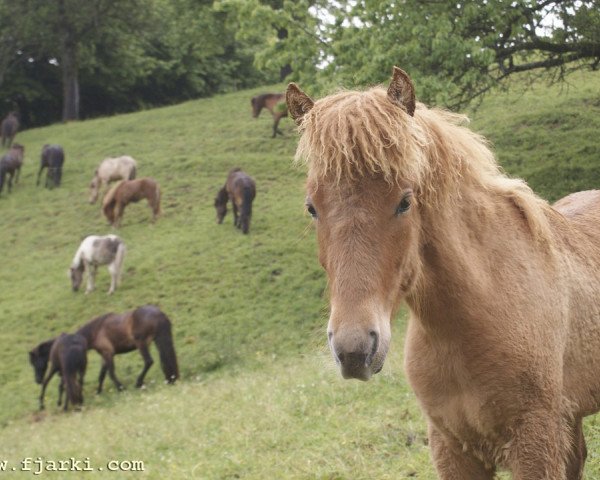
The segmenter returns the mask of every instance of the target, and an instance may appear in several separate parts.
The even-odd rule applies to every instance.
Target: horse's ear
[[[311,110],[314,104],[313,100],[308,96],[294,83],[290,83],[287,88],[286,93],[286,100],[289,113],[297,125],[299,126],[305,114]]]
[[[414,116],[415,106],[416,106],[414,86],[408,74],[398,67],[394,66],[392,79],[387,91],[388,100],[404,109],[410,116]]]

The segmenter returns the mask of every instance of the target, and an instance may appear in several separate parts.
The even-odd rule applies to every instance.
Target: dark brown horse
[[[147,305],[122,314],[110,313],[97,317],[80,328],[77,332],[87,340],[88,348],[96,350],[102,356],[103,362],[100,372],[97,393],[101,392],[105,376],[107,372],[118,390],[123,390],[123,385],[116,377],[113,359],[114,355],[139,350],[144,360],[144,366],[136,382],[136,387],[142,387],[145,375],[154,362],[149,351],[150,344],[153,340],[159,352],[163,372],[168,383],[174,383],[179,376],[178,366],[172,336],[171,321],[157,306]]]
[[[74,406],[80,406],[83,402],[83,381],[87,364],[87,353],[88,346],[84,337],[77,334],[62,334],[58,337],[42,343],[29,352],[30,362],[34,369],[37,383],[43,385],[39,399],[39,409],[44,409],[44,397],[46,388],[49,382],[57,372],[62,377],[59,386],[58,406],[61,406],[63,390],[67,392],[64,408],[66,412],[69,402]],[[49,360],[51,364],[48,374],[44,377]]]
[[[2,147],[6,146],[10,148],[12,144],[14,137],[18,130],[19,126],[19,122],[18,117],[16,112],[10,112],[3,120],[0,127],[0,133],[2,137]]]
[[[5,155],[0,160],[0,194],[2,191],[5,179],[8,174],[8,191],[11,192],[13,178],[15,179],[15,183],[18,183],[19,178],[24,156],[24,148],[22,145],[15,143]]]
[[[215,199],[214,205],[217,212],[217,223],[221,224],[227,212],[227,202],[231,199],[234,216],[234,226],[241,229],[244,234],[248,234],[252,212],[252,203],[256,195],[256,189],[254,180],[239,168],[235,168],[229,172],[225,185],[219,191]]]
[[[142,179],[127,180],[120,182],[110,189],[105,196],[103,202],[103,212],[112,226],[119,227],[122,218],[125,206],[133,202],[137,202],[142,199],[146,198],[153,214],[153,222],[160,213],[160,189],[158,183],[152,178],[147,177]]]
[[[272,138],[275,138],[277,134],[283,135],[282,131],[278,129],[278,125],[281,119],[288,116],[288,112],[284,94],[272,93],[266,93],[253,97],[251,101],[253,118],[258,118],[263,108],[269,110],[273,117],[274,121]]]
[[[40,181],[40,177],[44,168],[47,168],[45,187],[48,188],[56,187],[60,186],[62,175],[62,167],[64,162],[65,156],[63,148],[59,145],[49,145],[47,144],[43,146],[41,153],[40,168],[38,173],[36,185],[39,185]]]

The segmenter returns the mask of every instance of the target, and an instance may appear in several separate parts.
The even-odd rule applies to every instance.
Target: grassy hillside
[[[142,460],[146,471],[127,474],[127,478],[235,478],[360,479],[435,478],[428,455],[424,422],[402,372],[403,313],[396,321],[392,352],[382,374],[367,384],[340,380],[325,349],[326,281],[315,256],[315,238],[303,208],[303,172],[290,166],[296,142],[291,120],[281,122],[287,137],[270,140],[271,120],[268,113],[254,121],[250,116],[249,99],[258,89],[139,113],[27,131],[17,137],[27,148],[22,180],[10,196],[0,197],[0,325],[0,458],[14,467],[25,457],[90,459],[98,478],[108,477],[105,466],[109,460]],[[599,188],[600,151],[595,134],[600,129],[600,77],[588,75],[575,78],[568,92],[542,86],[526,94],[499,95],[489,99],[474,115],[473,127],[490,137],[506,170],[527,179],[534,188],[551,201],[575,189]],[[93,394],[99,367],[98,355],[90,351],[84,412],[63,414],[55,407],[57,380],[49,385],[45,413],[36,412],[38,389],[27,361],[27,351],[40,341],[73,328],[106,311],[123,311],[145,303],[156,303],[172,318],[183,381],[173,387],[164,385],[158,363],[150,370],[144,391],[132,388],[142,363],[137,352],[116,357],[117,374],[129,389],[117,394],[108,379],[101,397]],[[105,268],[99,271],[96,291],[88,296],[71,292],[66,271],[83,236],[110,232],[98,206],[87,204],[87,186],[97,163],[107,155],[132,154],[139,162],[139,176],[153,176],[163,189],[163,214],[156,224],[149,223],[150,211],[144,203],[128,206],[119,233],[128,245],[122,286],[111,298],[105,294],[110,282]],[[250,235],[244,236],[234,229],[230,212],[223,225],[215,225],[213,197],[232,166],[241,166],[256,179],[258,189]],[[62,144],[68,154],[61,189],[50,191],[34,186],[41,146],[49,142]],[[586,479],[600,476],[600,430],[594,416],[586,423],[589,453]]]

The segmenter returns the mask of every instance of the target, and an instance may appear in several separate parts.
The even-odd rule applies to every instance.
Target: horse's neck
[[[458,326],[470,320],[478,321],[482,309],[493,304],[500,299],[504,302],[513,297],[515,289],[526,288],[539,271],[539,283],[543,284],[542,276],[548,261],[548,252],[543,249],[532,233],[523,214],[509,198],[490,192],[464,192],[462,197],[444,211],[425,212],[422,232],[423,244],[421,251],[421,271],[414,290],[406,299],[411,309],[423,322],[437,327],[442,322],[442,330],[457,331]],[[514,304],[518,305],[519,300],[515,297]]]
[[[72,268],[81,268],[83,267],[84,247],[82,244],[78,249],[73,259],[72,264],[71,263]]]

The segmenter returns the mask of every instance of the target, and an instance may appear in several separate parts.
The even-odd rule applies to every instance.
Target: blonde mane
[[[386,89],[378,87],[363,91],[342,91],[319,100],[304,117],[300,126],[301,136],[296,154],[296,161],[307,163],[309,175],[318,182],[326,177],[338,183],[343,180],[353,182],[366,175],[381,175],[392,186],[402,180],[413,184],[419,192],[420,204],[438,209],[460,198],[460,189],[469,184],[510,198],[523,214],[535,237],[549,241],[550,232],[546,213],[550,208],[546,202],[534,194],[524,181],[507,177],[500,169],[486,139],[465,127],[468,121],[466,116],[418,104],[413,118],[387,99]]]

